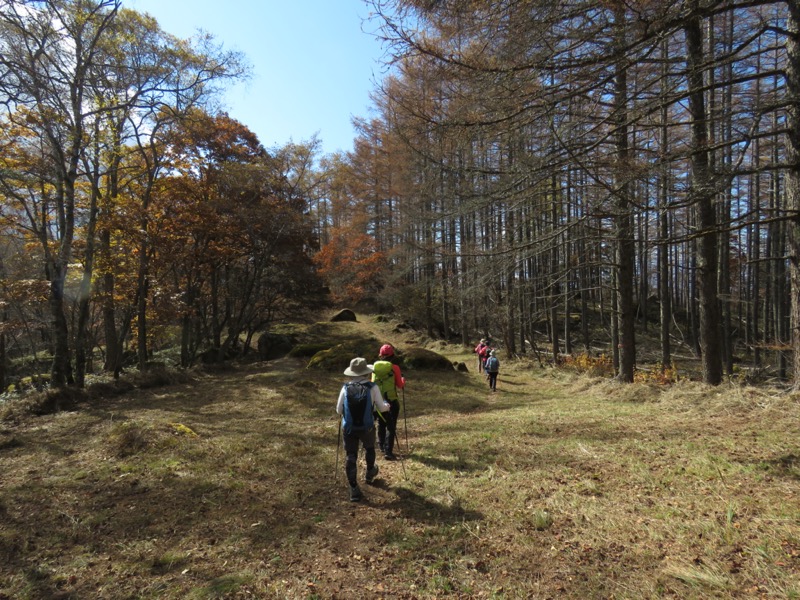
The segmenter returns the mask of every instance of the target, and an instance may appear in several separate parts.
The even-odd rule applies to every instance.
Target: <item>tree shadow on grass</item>
[[[402,485],[395,485],[379,478],[373,483],[366,486],[364,498],[356,507],[375,507],[406,519],[429,525],[446,525],[457,524],[467,521],[477,521],[482,520],[486,517],[481,512],[465,508],[460,498],[455,497],[448,503],[433,500],[418,493]],[[371,499],[370,489],[380,489],[394,496],[389,500],[381,502]]]
[[[419,452],[415,452],[413,456],[414,461],[434,469],[453,472],[469,472],[471,473],[483,471],[491,464],[495,464],[497,457],[497,452],[491,450],[481,454],[480,461],[471,460],[463,457],[455,456],[451,458],[444,458],[440,456],[429,456]]]
[[[480,512],[466,509],[459,498],[455,498],[449,505],[429,499],[405,487],[400,487],[394,490],[396,498],[385,506],[396,511],[405,518],[429,525],[452,525],[459,524],[465,521],[480,521],[486,517]]]
[[[506,386],[517,387],[522,387],[524,386],[530,388],[531,384],[527,382],[514,381],[509,379],[504,378],[503,376],[499,376],[497,381],[498,389],[501,389]]]
[[[796,481],[800,481],[800,456],[793,454],[786,454],[788,455],[777,456],[760,460],[750,461],[739,461],[749,463],[754,465],[761,470],[766,471],[775,476]]]
[[[408,412],[409,416],[424,416],[446,412],[451,413],[468,414],[491,406],[487,397],[492,393],[486,384],[459,373],[454,372],[435,380],[408,381],[406,390],[401,394],[401,403]],[[442,393],[442,383],[447,387],[447,393]]]

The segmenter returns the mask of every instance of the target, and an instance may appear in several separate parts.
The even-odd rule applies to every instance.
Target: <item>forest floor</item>
[[[76,411],[0,421],[0,598],[29,599],[240,598],[332,599],[515,598],[800,598],[800,398],[784,391],[727,384],[714,388],[691,382],[624,385],[519,361],[503,360],[498,392],[490,393],[467,348],[433,342],[427,347],[469,365],[470,373],[409,371],[400,426],[400,461],[377,460],[381,471],[373,485],[362,484],[364,501],[349,502],[334,406],[343,375],[308,369],[304,360],[290,358],[244,365],[214,374],[196,374],[191,382],[146,389],[80,405]],[[425,342],[367,316],[337,326],[344,335],[374,336],[401,347]]]

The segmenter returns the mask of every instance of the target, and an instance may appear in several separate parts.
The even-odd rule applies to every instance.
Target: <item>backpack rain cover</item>
[[[378,386],[381,391],[384,398],[388,401],[392,401],[398,399],[395,383],[394,365],[389,361],[376,361],[373,366],[373,380]]]

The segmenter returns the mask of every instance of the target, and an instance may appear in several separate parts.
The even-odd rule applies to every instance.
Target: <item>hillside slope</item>
[[[618,385],[504,360],[497,393],[491,395],[468,350],[439,343],[428,347],[469,365],[471,373],[408,372],[399,439],[404,461],[382,462],[375,486],[363,485],[364,502],[348,502],[334,403],[343,375],[305,368],[306,360],[289,358],[247,365],[213,375],[196,375],[193,382],[134,392],[50,416],[32,417],[0,427],[0,598],[711,598],[800,598],[800,406],[797,398],[764,389],[679,384],[666,388]],[[373,338],[403,346],[426,344],[412,332],[399,335],[389,324],[361,315],[359,323],[325,327],[331,336]]]

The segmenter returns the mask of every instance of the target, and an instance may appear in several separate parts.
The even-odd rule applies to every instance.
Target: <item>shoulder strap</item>
[[[357,431],[369,430],[373,425],[373,419],[372,415],[373,407],[371,395],[371,390],[375,384],[367,381],[354,381],[345,384],[345,397],[343,415],[343,425],[346,433],[351,433]]]

